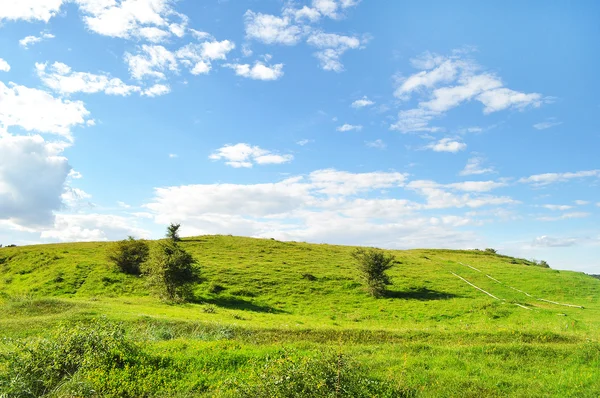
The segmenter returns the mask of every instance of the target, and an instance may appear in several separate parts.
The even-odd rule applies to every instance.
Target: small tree
[[[145,272],[148,276],[148,280],[151,286],[155,288],[159,295],[164,299],[171,301],[184,301],[190,298],[192,294],[192,285],[199,280],[200,269],[196,267],[196,260],[173,240],[159,241],[151,252],[150,260],[145,267]]]
[[[108,260],[112,262],[123,272],[128,274],[137,275],[141,274],[141,264],[147,260],[149,255],[149,248],[146,242],[142,240],[137,240],[130,235],[127,239],[116,242],[111,245],[108,250],[107,253]]]
[[[176,224],[172,223],[168,226],[167,230],[166,237],[171,240],[175,242],[179,242],[181,240],[179,236],[179,229],[181,225],[182,224]]]
[[[352,253],[352,257],[357,261],[358,268],[361,273],[363,278],[366,282],[369,293],[375,297],[381,297],[385,292],[386,286],[391,284],[389,277],[385,272],[394,266],[394,256],[385,254],[382,250],[374,249],[368,249],[358,248]]]

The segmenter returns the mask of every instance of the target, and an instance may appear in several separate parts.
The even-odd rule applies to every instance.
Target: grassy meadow
[[[193,303],[166,304],[150,293],[144,277],[123,274],[106,260],[107,243],[79,243],[0,248],[0,397],[59,396],[164,397],[278,396],[501,397],[600,397],[600,280],[580,273],[536,267],[531,262],[479,251],[427,250],[391,251],[398,263],[388,272],[393,282],[384,298],[375,299],[366,293],[351,255],[353,247],[311,244],[225,236],[185,237],[180,244],[198,260],[203,280],[195,286]],[[57,357],[81,364],[61,371],[52,388],[32,390],[26,376],[59,367]],[[119,355],[108,358],[103,366],[94,366],[94,361],[103,361],[103,348]],[[59,357],[69,351],[75,358]]]

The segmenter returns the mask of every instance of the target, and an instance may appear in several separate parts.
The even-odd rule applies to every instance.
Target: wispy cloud
[[[279,164],[291,162],[293,159],[293,155],[288,154],[282,155],[274,153],[268,150],[263,149],[257,146],[252,146],[245,143],[239,143],[234,145],[226,145],[220,148],[210,155],[208,159],[215,160],[226,160],[225,164],[235,168],[250,168],[255,164],[263,165],[270,164]]]
[[[537,123],[533,125],[534,128],[540,130],[548,129],[549,128],[560,125],[563,123],[558,121],[557,122],[556,118],[548,118],[546,121]]]
[[[343,125],[338,127],[336,130],[342,132],[354,131],[358,131],[362,130],[363,126],[361,125],[355,125],[347,124],[343,124]]]

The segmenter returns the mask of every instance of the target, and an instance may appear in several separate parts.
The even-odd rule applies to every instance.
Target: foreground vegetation
[[[223,236],[184,238],[178,244],[195,258],[201,269],[200,279],[192,287],[190,303],[171,304],[156,297],[145,276],[124,273],[107,260],[108,243],[88,243],[0,248],[0,396],[13,397],[45,396],[182,397],[207,396],[390,396],[442,397],[447,396],[553,396],[596,397],[600,395],[600,280],[578,273],[535,267],[533,263],[482,251],[416,250],[386,252],[394,257],[395,265],[387,271],[390,283],[379,299],[371,296],[353,257],[354,248]]]

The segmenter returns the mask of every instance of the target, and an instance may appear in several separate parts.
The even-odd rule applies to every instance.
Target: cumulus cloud
[[[527,177],[519,179],[519,182],[532,184],[537,186],[541,186],[548,185],[553,183],[562,182],[566,182],[570,180],[577,179],[592,177],[600,177],[600,170],[596,169],[597,170],[587,170],[575,172],[553,173],[547,173],[534,175]]]
[[[169,0],[112,0],[108,1],[86,0],[74,0],[79,6],[80,11],[84,14],[83,20],[89,30],[105,36],[127,39],[137,38],[146,40],[154,43],[161,42],[173,34],[179,37],[183,36],[187,22],[187,17],[174,11],[172,7],[173,2]]]
[[[430,149],[436,152],[447,152],[456,153],[466,149],[467,145],[463,142],[457,141],[451,138],[444,138],[436,142],[433,142],[425,147],[428,149]]]
[[[0,127],[8,128],[12,126],[18,126],[27,131],[33,131],[58,134],[68,138],[71,138],[71,128],[85,124],[89,114],[82,101],[73,101],[56,98],[44,91],[10,83],[8,86],[0,81]]]
[[[249,168],[256,164],[262,165],[269,164],[278,164],[287,163],[293,160],[293,155],[288,154],[284,155],[277,154],[259,147],[250,145],[245,143],[240,143],[233,145],[226,145],[220,148],[208,157],[212,160],[225,160],[225,164],[235,168]]]
[[[139,238],[150,238],[150,232],[137,226],[135,217],[125,217],[121,216],[91,213],[93,214],[58,214],[52,227],[41,232],[41,238],[46,240],[72,242],[73,241],[98,241],[117,240],[129,235]]]
[[[246,37],[249,39],[257,40],[267,44],[273,44],[294,45],[298,43],[302,36],[302,31],[300,27],[293,24],[289,16],[278,17],[273,15],[258,13],[248,10],[244,16]]]
[[[494,173],[495,172],[493,168],[488,168],[483,166],[485,159],[481,157],[473,157],[468,159],[467,163],[464,169],[458,174],[462,176],[473,175],[478,175],[490,173]]]
[[[155,189],[155,197],[145,205],[155,216],[155,221],[161,224],[185,220],[186,234],[229,233],[289,240],[372,245],[391,247],[435,246],[445,242],[443,246],[466,247],[478,239],[471,233],[460,232],[454,229],[475,222],[467,217],[452,215],[425,216],[414,213],[424,205],[400,198],[373,199],[372,195],[377,189],[396,190],[405,186],[407,177],[404,173],[388,172],[354,173],[331,169],[315,171],[305,176],[292,177],[275,183],[187,185]]]
[[[360,48],[361,42],[357,37],[353,37],[329,33],[317,32],[312,34],[307,38],[307,43],[312,46],[319,48],[321,50],[317,52],[316,51],[315,56],[320,62],[321,68],[327,71],[342,72],[344,69],[343,65],[340,60],[343,53],[350,49],[355,49]]]
[[[413,66],[421,70],[407,77],[397,76],[397,87],[394,96],[403,101],[410,99],[413,95],[417,95],[422,99],[419,103],[417,108],[400,111],[397,122],[393,123],[390,128],[404,133],[415,131],[436,131],[437,128],[429,125],[430,121],[443,115],[450,110],[470,101],[477,101],[483,105],[483,113],[487,114],[511,108],[521,110],[530,107],[538,107],[549,100],[538,93],[524,93],[505,87],[503,82],[496,74],[486,71],[472,60],[464,56],[466,52],[455,52],[450,56],[443,56],[429,53],[425,53],[411,62]]]
[[[142,96],[154,97],[163,95],[168,94],[171,90],[169,86],[168,85],[160,84],[156,84],[146,89],[142,92]]]
[[[341,132],[354,131],[358,131],[362,130],[363,126],[361,125],[354,125],[348,124],[346,123],[341,126],[337,127],[337,129],[336,130]]]
[[[95,93],[102,92],[109,95],[114,95],[127,96],[134,92],[140,92],[140,87],[126,84],[120,79],[111,77],[109,74],[95,74],[84,72],[73,72],[70,67],[63,63],[55,62],[49,66],[47,63],[36,63],[36,71],[40,79],[46,86],[59,93],[67,95],[80,92],[87,93]]]
[[[11,20],[42,21],[47,23],[51,18],[58,14],[61,7],[67,0],[3,0],[2,4],[0,4],[0,22],[4,19]]]
[[[369,100],[365,95],[364,97],[358,100],[355,101],[350,105],[354,108],[362,108],[374,105],[375,103],[376,102]]]
[[[19,40],[19,45],[26,49],[28,49],[30,45],[38,43],[44,40],[49,39],[55,38],[56,37],[52,34],[47,32],[40,32],[40,36],[35,36],[31,35]]]
[[[0,133],[0,220],[6,220],[25,227],[36,227],[52,224],[54,217],[52,212],[60,210],[63,206],[63,195],[65,191],[65,183],[71,169],[67,159],[61,155],[65,145],[46,141],[40,135],[14,136],[7,133]]]
[[[165,71],[177,72],[178,68],[178,64],[175,55],[164,47],[159,45],[148,45],[144,44],[139,49],[138,53],[134,55],[128,52],[125,53],[125,61],[128,65],[131,76],[137,80],[141,80],[148,76],[149,77],[161,80],[166,79]]]
[[[0,71],[3,72],[9,72],[11,68],[8,62],[1,58],[0,59]]]
[[[233,69],[236,75],[255,80],[277,80],[284,75],[283,68],[283,64],[267,65],[257,60],[252,66],[248,64],[226,64],[223,66]]]

